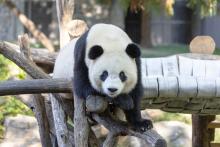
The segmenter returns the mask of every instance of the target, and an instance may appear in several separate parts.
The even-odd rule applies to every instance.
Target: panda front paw
[[[134,123],[134,129],[137,131],[141,132],[145,132],[145,131],[153,128],[153,124],[151,120],[145,119],[141,119],[143,120]]]
[[[124,110],[130,110],[134,108],[134,106],[133,99],[128,95],[120,95],[120,96],[114,99],[113,102],[115,105]]]

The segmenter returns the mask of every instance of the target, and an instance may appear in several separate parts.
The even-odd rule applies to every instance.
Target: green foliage
[[[104,4],[110,4],[112,0],[96,0],[97,3]]]
[[[9,69],[7,65],[11,62],[10,61],[6,59],[1,55],[0,56],[0,80],[4,80],[8,78],[9,74]]]
[[[126,12],[129,7],[130,1],[131,0],[119,0],[121,5],[124,9]]]
[[[160,3],[162,3],[161,0],[149,0],[144,2],[144,7],[147,12],[149,11],[150,12],[157,13],[161,11],[162,10],[164,9],[161,9],[162,4]]]
[[[5,80],[6,80],[11,76],[15,76],[15,77],[20,79],[24,79],[26,75],[24,71],[19,68],[12,62],[6,58],[4,56],[0,55],[0,81]],[[11,70],[13,69],[13,71],[9,71]],[[16,73],[14,72],[17,71]]]
[[[0,97],[0,139],[3,138],[3,133],[4,129],[3,125],[5,117],[8,116],[12,116],[18,114],[20,114],[33,115],[32,111],[20,101],[12,97]],[[7,80],[9,77],[14,76],[20,79],[24,79],[26,75],[26,74],[13,63],[12,62],[1,55],[0,56],[0,82],[4,80]]]
[[[5,117],[10,116],[14,116],[18,114],[31,115],[33,115],[33,112],[26,106],[21,102],[15,98],[13,97],[0,97],[0,100],[3,102],[0,102],[0,138],[3,138],[3,133],[4,129],[3,125],[5,118]]]
[[[187,4],[190,8],[194,9],[198,9],[200,13],[201,16],[203,17],[208,16],[212,16],[216,15],[217,11],[217,4],[220,0],[198,0],[200,1],[196,0],[188,0],[188,4]]]
[[[39,42],[37,43],[30,44],[30,47],[33,48],[44,48],[44,46]]]
[[[1,112],[0,117],[0,121],[1,123],[4,117],[5,119],[5,116],[13,116],[17,114],[20,114],[33,115],[32,111],[25,105],[21,102],[15,98],[13,97],[2,97],[0,98],[5,99],[5,102],[1,105],[0,106],[0,112]]]

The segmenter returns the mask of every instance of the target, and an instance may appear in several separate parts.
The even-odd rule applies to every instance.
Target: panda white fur
[[[60,52],[55,63],[53,78],[70,78],[74,75],[74,91],[77,96],[81,98],[86,98],[91,95],[98,95],[107,97],[112,99],[113,104],[124,110],[128,122],[133,125],[135,129],[143,131],[152,127],[152,124],[150,120],[142,120],[140,112],[140,103],[142,94],[142,90],[140,64],[140,50],[138,46],[134,44],[125,32],[116,26],[108,24],[96,24],[80,37],[73,40]]]

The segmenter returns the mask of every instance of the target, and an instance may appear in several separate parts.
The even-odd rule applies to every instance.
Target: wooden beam
[[[192,115],[192,143],[192,147],[210,147],[210,143],[213,139],[214,141],[214,130],[212,129],[208,129],[207,127],[210,122],[214,120],[215,120],[215,116],[204,116],[196,115]]]
[[[211,143],[210,147],[220,147],[220,143],[212,142]]]
[[[208,124],[208,128],[220,128],[220,121],[213,121]]]

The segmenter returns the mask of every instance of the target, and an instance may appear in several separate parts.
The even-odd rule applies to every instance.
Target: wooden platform
[[[212,55],[190,54],[190,56],[186,55],[177,55],[168,57],[156,58],[142,58],[142,82],[144,86],[144,97],[142,103],[142,108],[145,109],[146,108],[159,109],[170,112],[184,113],[197,114],[211,115],[220,114],[220,57]]]

